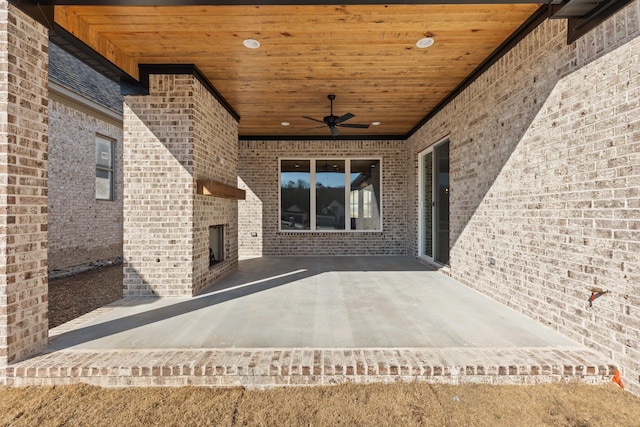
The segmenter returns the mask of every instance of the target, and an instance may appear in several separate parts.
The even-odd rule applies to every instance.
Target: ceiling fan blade
[[[350,113],[347,113],[336,119],[335,123],[338,124],[355,117],[356,116]]]
[[[335,126],[331,126],[330,129],[332,136],[335,137],[339,135],[339,131],[338,130]]]
[[[369,125],[365,124],[338,124],[337,126],[352,128],[361,128],[365,129],[369,127]]]
[[[310,131],[308,130],[313,130],[321,128],[325,128],[327,126],[325,125],[321,126],[318,126],[302,129],[298,132]]]
[[[302,116],[302,117],[316,122],[323,123],[325,122],[321,120],[320,120],[310,117],[306,116]]]

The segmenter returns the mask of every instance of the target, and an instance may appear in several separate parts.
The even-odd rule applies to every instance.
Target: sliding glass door
[[[449,264],[449,142],[448,140],[420,154],[420,231],[419,254],[431,260],[444,265]]]

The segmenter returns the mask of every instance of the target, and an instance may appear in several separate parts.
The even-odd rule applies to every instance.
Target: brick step
[[[0,382],[11,386],[72,384],[81,382],[106,387],[139,386],[229,386],[264,387],[290,385],[323,385],[350,382],[360,383],[408,381],[423,381],[435,383],[535,384],[562,381],[577,381],[595,384],[611,381],[616,367],[598,354],[584,347],[566,348],[408,348],[402,349],[380,348],[353,349],[174,349],[89,351],[85,350],[66,350],[43,354],[7,367],[3,376],[0,370]]]

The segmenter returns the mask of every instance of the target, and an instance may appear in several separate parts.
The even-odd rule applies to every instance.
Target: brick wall
[[[194,294],[198,293],[232,270],[237,268],[238,254],[238,200],[196,195],[195,201],[194,230]],[[212,180],[237,187],[238,143],[237,122],[201,85],[197,85],[195,94],[196,106],[194,121],[194,143],[193,147],[194,165],[194,175],[196,179]],[[209,227],[214,225],[224,225],[225,256],[223,262],[209,268]]]
[[[58,98],[49,102],[49,192],[48,267],[50,272],[99,260],[107,260],[122,256],[122,125],[95,113],[91,112]],[[95,139],[98,134],[114,140],[114,201],[95,200],[95,174],[96,168]]]
[[[640,210],[640,43],[638,21],[640,4],[637,0],[571,46],[566,44],[566,20],[547,20],[415,134],[409,141],[413,160],[409,176],[411,230],[409,240],[412,253],[417,253],[417,193],[418,153],[448,134],[451,142],[451,256],[449,272],[454,278],[548,325],[562,333],[612,358],[622,368],[630,390],[640,392]],[[592,286],[612,291],[589,306],[588,299]],[[489,265],[489,257],[496,258],[496,265]]]
[[[46,346],[48,334],[47,309],[47,90],[48,33],[46,29],[3,0],[0,5],[0,125],[3,129],[0,133],[0,367],[24,358]]]
[[[125,295],[157,295],[166,296],[193,295],[211,283],[216,278],[236,265],[237,259],[234,230],[237,214],[234,202],[196,196],[196,179],[202,176],[232,184],[237,181],[236,158],[237,124],[192,75],[155,75],[150,78],[150,94],[146,96],[129,96],[125,98],[124,123],[124,237],[123,242]],[[208,269],[208,225],[227,224],[227,261]]]
[[[238,180],[247,193],[247,200],[239,202],[239,243],[241,256],[328,255],[406,255],[406,185],[406,162],[405,143],[401,141],[342,141],[240,141]],[[279,232],[280,218],[279,193],[279,162],[280,157],[321,158],[341,158],[345,157],[382,158],[382,198],[383,232]],[[252,232],[258,234],[254,238]]]

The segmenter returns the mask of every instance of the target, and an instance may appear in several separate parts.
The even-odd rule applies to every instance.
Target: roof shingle
[[[123,108],[123,98],[120,94],[120,89],[117,83],[99,73],[81,61],[54,44],[49,43],[49,76],[50,80],[74,92],[92,100],[113,111],[122,114]]]

